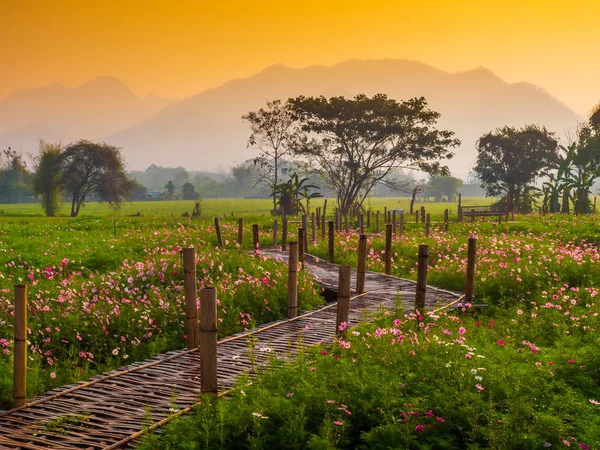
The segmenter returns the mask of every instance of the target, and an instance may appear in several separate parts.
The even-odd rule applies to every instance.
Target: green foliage
[[[323,197],[319,192],[309,192],[320,187],[308,183],[309,179],[308,177],[300,179],[297,173],[293,173],[288,180],[275,186],[274,191],[274,196],[279,197],[278,202],[281,208],[282,215],[295,215],[299,212],[305,213],[305,208],[301,201],[305,200],[307,204],[313,199]]]
[[[61,160],[63,149],[61,143],[53,144],[49,144],[42,141],[40,147],[35,174],[33,177],[33,183],[36,194],[40,196],[42,201],[42,206],[47,216],[52,217],[58,212],[60,199],[61,190],[63,187]]]

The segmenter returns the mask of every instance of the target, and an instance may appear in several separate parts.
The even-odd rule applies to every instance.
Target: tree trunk
[[[413,214],[415,198],[417,193],[417,189],[415,187],[412,192],[412,195],[410,205],[410,212],[411,216]]]

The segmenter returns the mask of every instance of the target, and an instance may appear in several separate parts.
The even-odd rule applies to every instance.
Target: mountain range
[[[63,143],[82,138],[97,139],[122,147],[130,169],[143,169],[150,165],[183,166],[191,170],[215,170],[246,160],[256,155],[256,150],[246,148],[249,126],[240,119],[243,114],[264,106],[267,100],[284,99],[300,95],[351,96],[361,93],[371,95],[381,92],[400,101],[417,96],[426,96],[431,108],[441,113],[439,126],[454,131],[463,144],[448,163],[454,175],[465,176],[473,165],[476,157],[475,142],[484,133],[496,127],[507,125],[519,126],[532,123],[543,125],[561,137],[584,119],[545,91],[529,83],[508,83],[484,68],[455,73],[447,72],[417,61],[401,60],[352,60],[331,66],[314,66],[298,69],[276,64],[248,78],[231,80],[222,85],[178,101],[155,97],[141,99],[135,96],[127,86],[114,77],[101,77],[76,88],[69,88],[56,84],[32,90],[15,92],[0,102],[0,148],[11,147],[35,152],[39,137],[51,141],[61,139]]]

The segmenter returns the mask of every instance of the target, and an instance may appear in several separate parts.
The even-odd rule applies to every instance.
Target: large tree
[[[433,196],[437,201],[441,201],[444,197],[448,199],[448,201],[454,201],[454,198],[457,196],[458,188],[463,186],[463,182],[461,179],[450,176],[439,176],[430,178],[427,185],[427,195]]]
[[[529,198],[529,186],[546,168],[551,167],[556,163],[558,144],[554,134],[544,128],[533,125],[529,125],[519,129],[512,127],[499,128],[484,135],[477,141],[478,156],[474,170],[486,191],[487,195],[501,197],[508,211],[517,211],[526,212],[530,206],[528,201],[519,201],[525,198]]]
[[[256,177],[257,183],[267,185],[273,197],[273,213],[277,212],[277,201],[275,189],[279,182],[279,168],[282,158],[290,153],[290,143],[296,131],[296,126],[289,105],[278,100],[267,102],[267,107],[244,115],[241,118],[250,122],[251,134],[248,140],[248,147],[258,148],[260,153],[254,162],[257,168]]]
[[[33,183],[36,194],[40,196],[42,200],[42,206],[47,216],[55,216],[59,208],[59,203],[61,191],[63,186],[62,173],[62,156],[63,148],[60,143],[52,144],[41,141],[40,146],[39,153],[36,159],[36,163],[35,172],[33,178]]]
[[[87,197],[91,194],[96,194],[101,201],[107,201],[111,206],[118,207],[123,200],[129,196],[133,185],[125,171],[124,163],[119,148],[103,143],[95,143],[85,140],[81,140],[67,147],[62,154],[62,165],[63,169],[62,180],[66,192],[71,198],[71,216],[75,217],[79,214],[80,208],[85,202]]]
[[[365,95],[359,95],[351,99],[342,97],[299,97],[288,101],[303,132],[294,143],[294,152],[318,164],[336,193],[340,209],[345,215],[355,203],[360,206],[376,184],[398,169],[415,169],[432,174],[447,174],[449,169],[441,164],[441,160],[451,158],[453,154],[450,149],[460,144],[451,131],[435,129],[440,113],[430,110],[424,97],[400,102],[388,98],[383,94],[377,94],[370,98]]]
[[[31,180],[31,175],[27,169],[27,166],[20,153],[9,148],[2,151],[0,155],[2,159],[0,162],[0,203],[22,203],[29,197],[33,197],[34,191]]]

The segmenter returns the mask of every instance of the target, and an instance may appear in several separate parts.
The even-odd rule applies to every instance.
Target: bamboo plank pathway
[[[35,400],[29,402],[23,407],[0,413],[0,449],[95,449],[129,448],[135,444],[136,433],[184,408],[188,408],[197,403],[200,390],[200,360],[197,349],[169,352],[93,378],[88,382],[56,389]],[[321,309],[301,314],[297,318],[266,325],[256,330],[219,340],[218,349],[218,375],[220,392],[231,388],[240,374],[249,373],[273,356],[283,359],[292,358],[299,348],[332,341],[335,334],[336,304],[331,303]],[[366,294],[350,302],[349,325],[355,325],[382,308],[390,310],[403,307],[407,310],[414,308],[415,282],[367,271],[366,282]],[[306,255],[307,268],[326,289],[337,292],[338,267]],[[459,299],[459,294],[429,287],[425,304],[429,309]],[[287,254],[276,250],[262,251],[264,257],[287,259]],[[248,340],[251,335],[256,344],[251,352]]]

